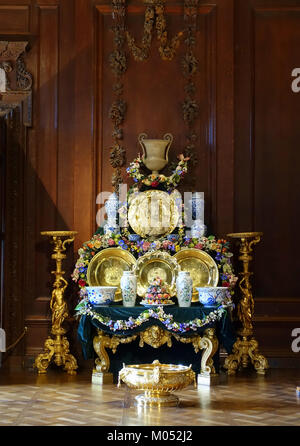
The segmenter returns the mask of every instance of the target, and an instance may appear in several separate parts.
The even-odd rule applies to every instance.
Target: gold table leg
[[[198,385],[209,385],[218,383],[219,379],[219,376],[214,367],[213,358],[218,349],[219,343],[215,332],[215,328],[211,327],[204,331],[203,335],[199,335],[191,337],[184,337],[176,335],[173,335],[178,341],[186,343],[192,343],[196,354],[199,350],[203,350],[201,359],[200,372],[197,377],[197,381]]]
[[[241,328],[237,332],[238,338],[233,347],[233,352],[226,358],[224,366],[227,370],[228,375],[233,375],[238,368],[246,368],[251,362],[258,374],[264,374],[269,367],[267,359],[259,353],[258,347],[258,343],[253,336],[253,324],[254,302],[250,280],[250,277],[253,273],[249,271],[249,265],[252,259],[251,253],[253,249],[251,247],[259,242],[263,234],[260,232],[246,232],[244,233],[237,233],[227,234],[228,237],[235,238],[240,240],[240,256],[237,258],[243,262],[243,270],[240,274],[241,278],[239,285],[242,295],[237,305],[237,312],[238,318],[241,324]]]
[[[68,310],[67,305],[64,299],[64,291],[69,283],[63,278],[64,272],[62,269],[62,260],[67,256],[63,253],[66,249],[66,244],[73,242],[77,232],[73,231],[45,231],[40,234],[51,237],[54,245],[53,253],[51,257],[56,261],[56,271],[51,271],[55,276],[50,304],[52,312],[52,322],[51,333],[55,338],[49,336],[44,345],[44,351],[36,357],[34,365],[38,370],[38,374],[46,373],[49,365],[52,360],[59,366],[63,366],[65,371],[72,375],[76,374],[77,362],[74,356],[69,353],[69,343],[67,339],[64,335],[66,331],[62,326],[63,322],[68,316]]]

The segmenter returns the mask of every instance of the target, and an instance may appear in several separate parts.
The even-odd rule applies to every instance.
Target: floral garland
[[[140,186],[146,186],[152,188],[156,188],[162,186],[169,191],[171,191],[176,188],[182,178],[183,178],[187,171],[187,162],[190,158],[186,158],[181,153],[178,157],[179,161],[175,169],[170,176],[166,176],[162,174],[153,174],[147,175],[143,174],[140,170],[143,165],[143,159],[140,155],[130,163],[129,167],[126,170],[128,175],[133,178],[135,183],[140,183]]]
[[[208,252],[215,260],[219,269],[220,285],[227,287],[232,295],[234,294],[233,289],[236,283],[237,278],[234,274],[231,258],[233,255],[230,251],[229,242],[223,239],[217,239],[213,236],[197,238],[191,238],[184,235],[184,228],[180,227],[179,234],[176,234],[172,240],[172,234],[169,238],[163,237],[153,241],[142,239],[138,241],[130,241],[128,230],[124,230],[122,234],[115,234],[111,232],[102,235],[97,233],[78,250],[79,257],[76,263],[72,275],[72,279],[78,284],[80,298],[86,297],[87,275],[88,265],[95,254],[104,249],[110,247],[118,247],[129,251],[137,258],[150,251],[162,250],[168,252],[172,255],[184,248],[194,248]]]
[[[202,319],[196,318],[186,322],[178,322],[174,321],[173,315],[165,313],[162,306],[160,306],[143,311],[136,319],[130,317],[126,320],[113,320],[94,311],[91,305],[85,301],[83,301],[75,308],[78,316],[87,315],[97,320],[102,324],[107,326],[111,330],[115,332],[118,331],[122,331],[131,330],[140,326],[152,318],[159,320],[169,330],[182,333],[190,331],[190,330],[195,331],[199,328],[221,319],[226,312],[226,306],[220,305],[216,310],[212,311]]]

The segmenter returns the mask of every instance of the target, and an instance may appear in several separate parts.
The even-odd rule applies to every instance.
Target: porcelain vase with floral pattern
[[[179,307],[190,307],[192,298],[193,288],[193,282],[189,272],[187,271],[180,271],[178,274],[176,281],[176,288],[178,303]]]
[[[120,285],[122,293],[123,301],[123,306],[127,307],[131,307],[135,306],[137,289],[137,279],[135,274],[131,271],[124,271],[120,281]]]

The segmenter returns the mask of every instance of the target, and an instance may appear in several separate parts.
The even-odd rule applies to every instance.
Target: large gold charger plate
[[[192,302],[198,302],[198,293],[195,287],[213,286],[217,286],[219,279],[219,273],[217,264],[214,260],[209,254],[204,251],[198,249],[190,248],[183,248],[174,255],[177,261],[180,266],[182,271],[189,271],[193,281],[193,289]]]
[[[166,235],[172,232],[176,228],[179,217],[178,207],[177,209],[175,194],[169,194],[166,192],[158,190],[149,190],[137,194],[130,202],[128,213],[128,220],[131,227],[135,233],[143,237],[155,237]]]
[[[106,248],[96,254],[90,262],[87,271],[87,281],[90,286],[114,286],[118,287],[116,292],[114,301],[118,302],[122,300],[122,295],[120,287],[120,282],[123,272],[124,271],[133,269],[136,264],[136,259],[131,253],[121,248]]]
[[[137,293],[139,297],[144,297],[151,281],[157,277],[160,277],[166,284],[171,297],[176,294],[176,280],[180,267],[176,259],[166,252],[160,251],[156,251],[152,252],[149,252],[140,257],[137,261],[135,270],[137,277]]]

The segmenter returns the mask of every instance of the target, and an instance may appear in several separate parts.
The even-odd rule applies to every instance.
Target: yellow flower
[[[99,249],[101,246],[101,241],[100,240],[96,240],[94,243],[94,247],[97,249]]]
[[[176,245],[175,249],[177,253],[180,249],[180,246],[178,245]]]

